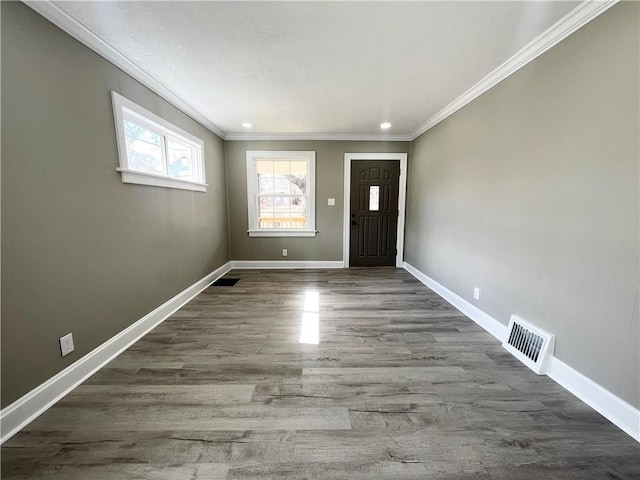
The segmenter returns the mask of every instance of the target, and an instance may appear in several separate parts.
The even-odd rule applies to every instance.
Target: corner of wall
[[[223,145],[223,151],[225,175],[225,186],[226,208],[227,226],[228,248],[228,259],[231,260],[232,256],[231,227],[231,214],[230,207],[229,188],[229,184],[228,151],[228,140],[222,139]]]

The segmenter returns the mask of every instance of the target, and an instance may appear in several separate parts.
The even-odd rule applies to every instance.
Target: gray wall
[[[639,3],[625,2],[616,6],[416,140],[411,150],[405,256],[409,263],[504,324],[514,312],[557,335],[555,356],[636,407],[640,407],[639,390],[639,139]],[[472,300],[474,285],[482,288],[481,301]]]
[[[288,260],[342,260],[343,164],[344,152],[408,152],[408,142],[325,142],[301,141],[225,142],[21,4],[2,1],[2,408],[231,258],[238,260],[282,260],[281,248],[289,248]],[[405,260],[506,324],[511,313],[517,313],[559,336],[556,356],[639,408],[638,245],[639,220],[638,3],[618,5],[412,143],[410,166]],[[205,140],[207,180],[211,185],[207,194],[122,183],[115,169],[118,164],[109,90],[114,90]],[[315,150],[317,154],[317,238],[247,238],[245,150],[282,150]],[[57,338],[73,331],[77,350],[64,359],[59,356]],[[474,285],[483,288],[480,302],[471,298]],[[336,207],[326,206],[328,197],[336,198]]]
[[[380,153],[407,153],[409,149],[409,142],[309,141],[225,141],[226,149],[227,176],[229,200],[231,259],[236,260],[278,260],[341,261],[343,256],[342,247],[343,226],[344,154],[348,152]],[[317,236],[313,238],[282,238],[248,237],[247,231],[246,150],[309,150],[316,151],[316,224]],[[327,206],[327,198],[336,198],[336,206]],[[282,257],[282,248],[288,248],[288,257]]]
[[[19,2],[2,2],[2,106],[2,407],[10,403],[229,260],[224,156],[222,140]],[[205,141],[206,171],[209,187],[207,193],[124,184],[115,170],[118,162],[110,93],[113,89]],[[59,352],[58,337],[70,332],[74,334],[76,351],[62,359]]]

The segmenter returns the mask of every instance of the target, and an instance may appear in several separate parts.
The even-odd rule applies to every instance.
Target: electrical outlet
[[[285,257],[289,254],[288,253],[287,249],[282,249],[282,256]]]
[[[74,351],[74,345],[73,340],[72,333],[69,333],[59,339],[61,353],[63,357]]]
[[[328,206],[335,206],[335,198],[328,198]]]
[[[479,300],[480,298],[480,288],[476,287],[474,289],[474,294],[473,292],[474,299]]]

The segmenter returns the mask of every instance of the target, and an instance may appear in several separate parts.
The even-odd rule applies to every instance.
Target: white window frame
[[[119,166],[116,170],[121,173],[122,182],[188,190],[200,192],[206,192],[208,186],[205,174],[204,143],[201,139],[183,130],[112,90],[112,98],[119,158]],[[195,155],[192,166],[195,180],[188,180],[171,176],[167,174],[152,173],[129,169],[124,126],[124,120],[130,121],[146,129],[164,137],[164,157],[166,163],[168,138],[172,138],[193,148]]]
[[[317,232],[315,226],[315,151],[246,151],[247,177],[248,225],[248,233],[250,237],[315,237]],[[303,160],[307,161],[308,180],[307,185],[307,229],[268,229],[259,227],[258,214],[258,199],[257,178],[255,166],[256,159],[293,160]]]

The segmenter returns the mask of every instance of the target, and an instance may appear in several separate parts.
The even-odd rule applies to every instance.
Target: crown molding
[[[571,34],[616,4],[620,0],[608,0],[600,1],[586,0],[548,29],[529,43],[509,59],[490,73],[468,90],[429,119],[408,136],[413,140],[433,127],[509,76],[513,74]]]
[[[322,140],[345,141],[412,141],[545,52],[572,33],[616,4],[620,0],[586,0],[505,62],[409,134],[255,134],[225,133],[197,110],[109,44],[67,12],[50,0],[22,0],[25,4],[60,28],[143,84],[170,103],[223,139],[231,141],[270,140]]]
[[[187,115],[223,139],[226,134],[188,103],[125,56],[63,9],[51,1],[22,0],[26,5],[86,46],[134,78]]]
[[[333,140],[356,141],[411,141],[411,136],[407,134],[263,134],[227,134],[172,91],[145,71],[62,8],[50,0],[22,0],[26,5],[86,46],[134,78],[187,115],[207,128],[224,140]]]
[[[345,141],[411,141],[411,136],[407,134],[314,134],[310,133],[302,134],[239,134],[229,133],[223,139],[230,141],[246,141],[269,140],[322,140]]]

